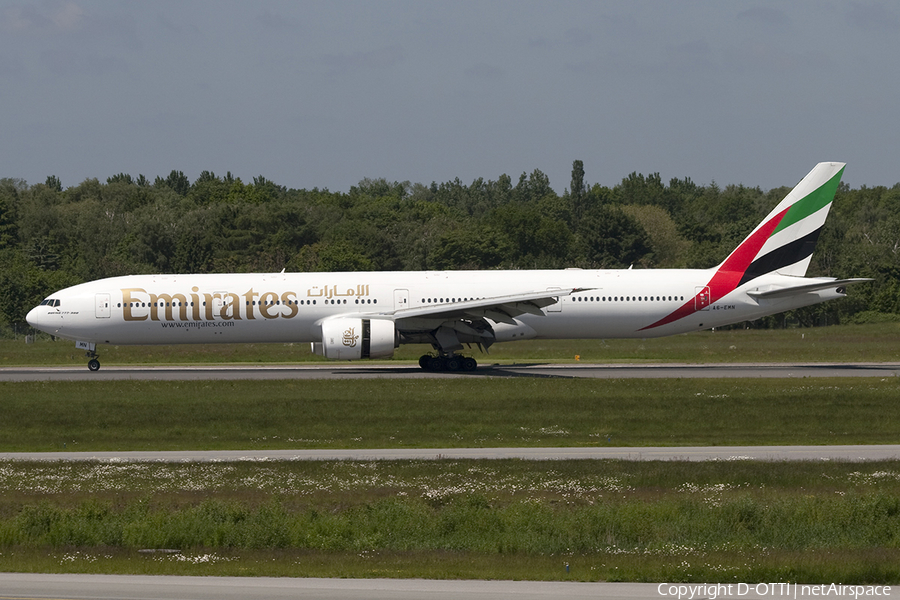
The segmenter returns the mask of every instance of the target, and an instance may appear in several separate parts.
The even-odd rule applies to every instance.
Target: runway
[[[560,598],[620,600],[677,598],[680,591],[677,584],[639,583],[606,583],[395,579],[250,578],[101,575],[82,575],[18,574],[0,573],[0,600],[29,600],[41,598],[52,598],[58,600],[117,600],[123,598],[134,600],[245,600],[262,599],[273,600],[302,598],[306,600],[418,600],[425,597],[434,600],[547,600]],[[754,600],[770,597],[788,597],[789,593],[772,594],[772,584],[757,587],[755,582],[743,588],[736,583],[723,585],[715,597]],[[712,594],[702,594],[693,598],[708,598]],[[685,586],[682,598],[687,598],[689,593]]]
[[[353,449],[184,451],[82,452],[0,452],[0,461],[88,461],[111,462],[210,462],[265,461],[342,460],[361,461],[384,460],[473,460],[477,459],[568,460],[695,461],[731,461],[748,460],[793,461],[827,460],[854,461],[900,460],[900,445],[844,445],[840,446],[741,446],[685,447],[610,447],[574,448],[509,448]]]
[[[812,363],[660,364],[588,364],[584,363],[552,364],[539,363],[480,366],[475,372],[465,373],[428,372],[411,365],[348,363],[307,365],[275,366],[167,366],[163,367],[105,366],[98,372],[91,372],[85,367],[14,367],[0,368],[0,381],[87,381],[136,380],[151,381],[218,380],[387,379],[395,378],[418,379],[437,379],[467,377],[594,378],[601,379],[652,378],[797,378],[820,377],[900,377],[900,363],[851,363],[829,364]]]

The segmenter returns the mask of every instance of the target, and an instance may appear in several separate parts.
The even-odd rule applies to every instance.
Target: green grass
[[[0,451],[109,450],[466,447],[764,445],[898,443],[900,379],[887,379],[621,380],[506,378],[459,378],[435,384],[430,380],[321,380],[169,382],[137,381],[0,383],[4,417],[0,422]]]
[[[822,550],[815,553],[780,551],[682,553],[675,556],[629,555],[599,552],[584,556],[561,556],[510,554],[485,555],[465,552],[430,551],[408,552],[315,552],[296,550],[188,551],[173,555],[149,554],[111,548],[59,550],[17,547],[0,550],[0,571],[17,572],[205,576],[470,579],[502,580],[722,583],[748,582],[841,582],[845,585],[897,585],[900,553],[897,549]]]
[[[804,329],[708,331],[656,339],[612,340],[534,340],[494,345],[486,356],[474,349],[473,354],[482,364],[529,361],[552,362],[574,362],[576,356],[587,362],[844,362],[887,362],[900,360],[900,322],[863,325],[847,325]],[[252,364],[292,364],[322,360],[310,352],[308,344],[224,344],[218,345],[144,346],[102,346],[98,349],[104,365],[216,364],[227,363]],[[49,336],[41,335],[34,344],[24,344],[24,338],[0,340],[0,366],[84,365],[87,361],[69,340],[50,341]],[[395,356],[394,361],[413,361],[431,348],[418,346],[402,346]]]
[[[2,463],[0,469],[4,493],[0,503],[0,569],[25,571],[307,576],[480,578],[669,581],[840,581],[844,583],[900,583],[900,462],[855,463],[781,462],[702,463],[603,461],[442,461],[347,461],[202,464]],[[140,553],[140,549],[178,549],[180,555]]]

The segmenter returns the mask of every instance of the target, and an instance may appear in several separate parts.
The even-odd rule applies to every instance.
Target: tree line
[[[57,176],[32,186],[20,179],[0,178],[0,324],[22,323],[26,312],[54,290],[85,281],[124,274],[308,271],[579,268],[703,268],[717,265],[789,191],[787,187],[768,190],[740,185],[696,184],[689,178],[662,181],[659,175],[632,173],[613,187],[586,184],[583,163],[575,160],[569,187],[559,196],[541,170],[521,174],[516,182],[505,173],[495,180],[451,181],[429,185],[365,178],[347,192],[287,188],[260,176],[247,183],[229,173],[221,176],[205,170],[193,183],[179,170],[154,180],[122,173],[101,182],[94,178],[65,189]],[[900,186],[851,189],[842,183],[808,272],[809,276],[872,277],[875,282],[854,287],[847,299],[792,312],[791,318],[802,325],[900,318]],[[782,321],[772,316],[752,326],[771,326]]]

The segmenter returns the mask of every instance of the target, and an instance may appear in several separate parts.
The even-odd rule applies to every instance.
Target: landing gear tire
[[[88,366],[89,370],[95,372],[99,370],[100,368],[100,361],[95,358],[93,359],[92,359],[88,362]]]
[[[444,371],[451,372],[474,372],[477,368],[477,363],[476,359],[469,357],[455,356],[444,356],[422,355],[419,360],[419,366],[424,370],[434,372],[440,372]]]

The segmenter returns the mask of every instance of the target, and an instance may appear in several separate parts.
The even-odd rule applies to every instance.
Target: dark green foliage
[[[58,177],[52,175],[47,177],[45,184],[47,187],[57,192],[62,192],[62,186],[61,182]]]
[[[437,270],[459,268],[496,268],[501,266],[511,253],[511,244],[506,238],[492,228],[485,226],[476,227],[462,227],[440,234],[428,260],[428,267]]]
[[[165,180],[157,179],[158,182],[170,188],[178,194],[182,196],[186,195],[190,189],[190,183],[187,177],[181,171],[173,170]]]
[[[584,171],[583,161],[577,159],[573,164],[570,190],[569,192],[576,207],[582,201],[585,194]]]
[[[6,182],[10,181],[5,179],[0,181],[0,250],[16,245],[17,236],[17,227],[16,216],[14,210],[17,204],[18,196],[18,191],[15,186]]]
[[[602,205],[595,205],[587,211],[581,220],[578,232],[585,266],[589,268],[620,268],[634,265],[643,266],[650,258],[650,244],[647,234],[639,223],[624,213],[618,206]]]
[[[78,283],[78,279],[65,270],[48,270],[39,267],[22,252],[12,249],[0,249],[0,323],[23,323],[27,312],[42,301],[49,290],[57,290]]]

